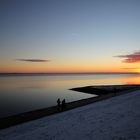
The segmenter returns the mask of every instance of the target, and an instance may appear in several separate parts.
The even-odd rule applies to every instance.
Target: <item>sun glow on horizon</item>
[[[140,69],[136,69],[135,71],[139,73],[140,73]]]

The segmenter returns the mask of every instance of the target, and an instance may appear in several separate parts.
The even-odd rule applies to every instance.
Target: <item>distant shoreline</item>
[[[91,86],[79,87],[70,89],[70,90],[79,91],[77,92],[82,92],[90,94],[98,95],[99,96],[103,96],[114,93],[114,94],[124,92],[135,89],[140,88],[140,85],[139,84],[135,84],[131,85],[132,84],[128,85],[101,85]]]
[[[70,73],[16,73],[18,72],[14,73],[8,73],[2,72],[4,73],[0,73],[0,76],[32,76],[37,75],[35,76],[40,75],[55,75],[53,76],[58,75],[95,75],[95,74],[99,75],[97,74],[101,75],[104,74],[102,75],[106,74],[110,75],[111,74],[140,74],[140,73],[136,72],[84,72],[86,73],[82,72]]]
[[[11,126],[26,122],[37,119],[39,119],[39,118],[51,115],[62,112],[57,110],[57,106],[52,106],[54,107],[50,107],[33,111],[23,113],[16,115],[3,118],[0,119],[0,129],[6,128]],[[67,107],[65,111],[69,110],[86,105],[92,103],[106,99],[116,96],[128,93],[132,91],[140,89],[140,85],[116,85],[118,87],[119,86],[125,86],[130,87],[123,90],[117,90],[115,94],[111,92],[104,94],[106,95],[101,94],[98,96],[85,99],[80,100],[67,103]],[[89,92],[85,92],[88,93],[91,92],[91,86],[87,87],[83,87],[79,88],[80,90],[86,88],[88,90],[89,88]],[[106,86],[97,86],[100,87],[108,87]],[[71,89],[69,90],[73,90],[77,91],[79,90]],[[115,85],[111,85],[110,87],[115,86]],[[81,90],[80,92],[82,92]],[[86,91],[82,91],[84,92]],[[93,94],[92,92],[91,94]]]

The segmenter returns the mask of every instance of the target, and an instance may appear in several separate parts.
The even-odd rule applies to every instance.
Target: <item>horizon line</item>
[[[0,72],[0,75],[3,75],[10,74],[8,75],[12,74],[10,75],[15,74],[140,74],[139,72]]]

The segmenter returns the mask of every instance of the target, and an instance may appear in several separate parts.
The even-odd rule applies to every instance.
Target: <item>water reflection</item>
[[[47,107],[51,106],[56,105],[56,101],[58,98],[62,99],[66,98],[67,102],[69,102],[86,98],[93,97],[93,95],[82,93],[77,92],[69,90],[68,89],[76,87],[86,86],[93,85],[100,85],[121,84],[140,84],[140,75],[120,74],[98,75],[94,75],[88,74],[90,75],[64,75],[48,76],[50,75],[44,76],[14,76],[0,77],[0,117],[2,117],[19,113],[28,111]]]
[[[126,84],[140,84],[140,73],[139,75],[131,76],[127,77],[126,80]]]

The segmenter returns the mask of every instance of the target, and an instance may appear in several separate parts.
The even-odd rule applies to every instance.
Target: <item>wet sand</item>
[[[64,111],[70,110],[73,109],[77,107],[79,107],[92,103],[103,100],[116,96],[128,93],[132,91],[140,89],[140,85],[119,85],[115,86],[116,85],[113,85],[109,86],[92,86],[69,89],[72,90],[93,94],[97,94],[98,96],[90,98],[80,100],[68,103],[67,104],[66,108],[67,109],[63,110]],[[6,128],[11,126],[26,122],[40,118],[46,116],[52,115],[57,113],[61,113],[62,111],[60,111],[58,111],[57,106],[53,106],[53,107],[46,108],[38,110],[28,112],[12,116],[0,119],[0,129]],[[99,88],[99,91],[95,89],[95,88]],[[115,87],[115,92],[112,91],[114,91],[114,87]],[[110,89],[111,86],[111,91]],[[100,90],[101,87],[101,92]],[[86,88],[86,92],[85,90]],[[102,90],[103,89],[105,90]]]

